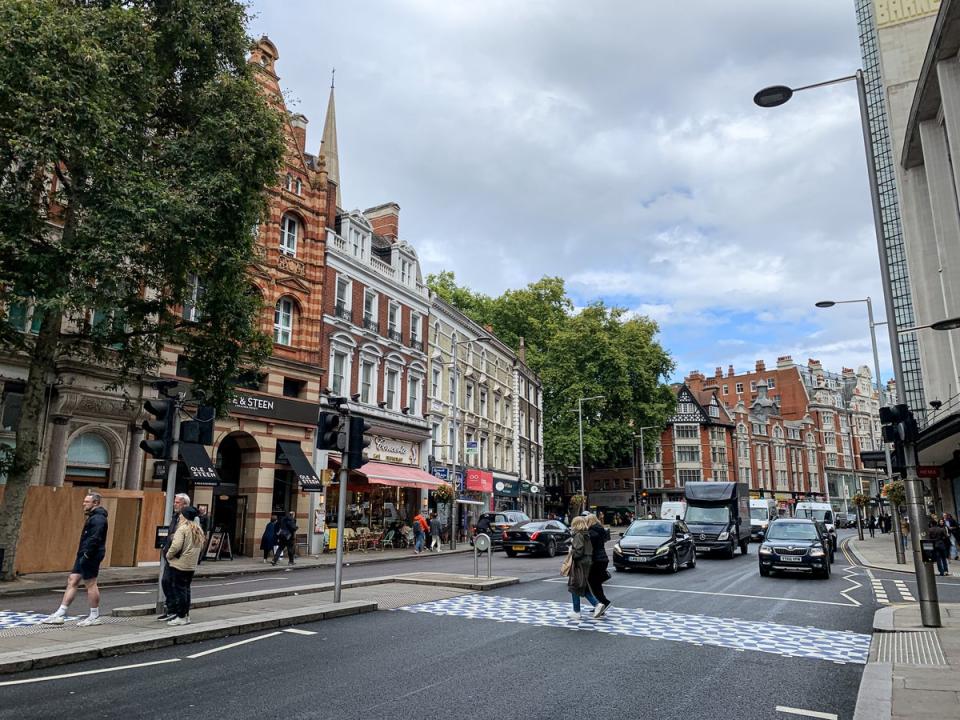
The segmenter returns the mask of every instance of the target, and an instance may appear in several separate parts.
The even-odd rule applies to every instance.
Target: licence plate
[[[696,551],[705,552],[709,551],[711,549],[707,546],[696,546]]]
[[[780,560],[784,562],[793,562],[800,563],[802,558],[793,556],[780,556]]]
[[[511,549],[515,551],[524,551],[526,548],[523,546],[514,545]]]
[[[632,562],[639,563],[643,563],[648,561],[648,558],[644,557],[635,557],[637,556],[628,559]]]

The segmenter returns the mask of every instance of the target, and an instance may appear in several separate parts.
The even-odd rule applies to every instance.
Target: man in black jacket
[[[273,560],[271,564],[275,566],[278,562],[282,553],[286,549],[290,566],[294,564],[294,557],[296,545],[296,532],[298,528],[294,518],[294,512],[291,511],[284,514],[280,520],[278,526],[278,546]]]
[[[81,535],[75,564],[68,578],[67,586],[60,605],[57,611],[43,620],[45,624],[60,625],[64,623],[67,610],[77,594],[80,581],[84,581],[89,608],[89,616],[78,621],[77,625],[82,627],[100,624],[99,605],[100,595],[97,580],[100,564],[104,558],[108,527],[107,512],[101,505],[102,498],[99,493],[91,491],[83,498],[83,508],[86,515],[86,519]]]

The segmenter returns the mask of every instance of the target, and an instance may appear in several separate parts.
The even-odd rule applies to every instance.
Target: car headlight
[[[656,551],[655,555],[661,555],[666,553],[670,551],[670,547],[666,545],[659,547]]]
[[[616,554],[622,554],[622,548],[619,542],[613,546],[613,552]]]
[[[765,544],[762,544],[759,549],[759,555],[769,555],[773,554],[771,547]]]
[[[810,553],[811,557],[822,557],[826,554],[823,548],[819,546],[815,546],[811,548]]]
[[[768,528],[769,524],[769,522],[768,521],[765,521],[761,522],[761,527],[765,530]]]
[[[729,532],[727,531],[722,531],[718,536],[718,540],[725,540],[729,538]]]

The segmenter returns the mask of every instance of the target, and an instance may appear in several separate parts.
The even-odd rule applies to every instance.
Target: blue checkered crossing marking
[[[866,664],[872,636],[848,631],[836,631],[774,623],[639,609],[613,607],[599,620],[586,619],[590,609],[586,604],[583,620],[568,619],[571,608],[569,603],[471,594],[399,608],[403,611],[545,626],[626,636],[658,639],[769,653],[784,656],[825,660],[840,663]]]
[[[44,618],[48,617],[49,613],[22,612],[10,611],[0,611],[0,630],[21,627],[27,627],[40,624]],[[65,618],[67,622],[80,619],[80,616],[69,616]]]

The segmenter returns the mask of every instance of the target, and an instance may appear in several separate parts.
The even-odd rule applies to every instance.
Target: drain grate
[[[943,666],[947,665],[943,651],[935,632],[920,631],[922,632],[903,632],[883,633],[879,635],[877,647],[877,661],[901,664],[932,666]]]

